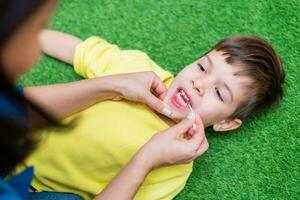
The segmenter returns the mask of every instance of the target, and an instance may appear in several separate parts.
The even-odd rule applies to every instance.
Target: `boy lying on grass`
[[[163,81],[169,90],[163,98],[164,102],[175,111],[176,120],[172,120],[156,113],[143,104],[124,100],[116,101],[109,100],[98,103],[64,120],[69,120],[79,116],[79,123],[75,128],[70,130],[70,134],[47,134],[47,140],[41,144],[39,150],[28,159],[26,164],[35,166],[36,173],[33,185],[36,189],[46,191],[56,191],[76,193],[87,199],[92,198],[101,191],[138,150],[142,146],[156,133],[174,125],[176,121],[186,117],[191,109],[200,115],[205,127],[212,126],[215,131],[228,131],[238,128],[244,120],[256,113],[265,110],[278,101],[283,96],[284,71],[280,59],[272,47],[265,41],[255,36],[238,36],[225,39],[221,41],[203,56],[184,68],[176,77],[159,66],[144,53],[137,50],[122,50],[98,37],[91,37],[84,41],[70,35],[53,31],[45,31],[41,36],[43,50],[49,55],[73,65],[76,73],[85,78],[91,78],[115,74],[148,71],[156,73]],[[182,190],[192,170],[192,163],[157,168],[151,172],[138,192],[135,198],[144,200],[163,199],[171,199]]]

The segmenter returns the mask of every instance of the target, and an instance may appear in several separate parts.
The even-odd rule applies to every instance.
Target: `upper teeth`
[[[180,97],[182,97],[180,98],[184,101],[182,101],[185,106],[187,106],[188,103],[190,103],[190,100],[187,96],[183,90],[179,90],[178,94],[176,94]]]

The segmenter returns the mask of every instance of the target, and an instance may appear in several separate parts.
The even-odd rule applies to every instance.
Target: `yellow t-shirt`
[[[103,189],[138,150],[143,145],[155,134],[160,131],[167,129],[168,125],[157,116],[153,111],[143,104],[124,100],[120,101],[112,101],[108,100],[96,104],[66,119],[68,120],[79,115],[78,125],[73,129],[63,133],[55,133],[55,131],[46,131],[47,138],[41,143],[39,149],[26,161],[26,165],[35,165],[35,178],[32,185],[39,190],[70,192],[80,195],[86,199],[91,199]],[[80,75],[86,78],[90,78],[108,75],[123,73],[147,71],[154,71],[163,81],[168,86],[173,79],[173,75],[162,69],[148,57],[145,53],[135,50],[121,50],[116,46],[108,43],[104,40],[97,37],[92,37],[77,46],[74,61],[74,67],[76,72]],[[192,164],[179,165],[157,168],[150,173],[136,195],[135,199],[147,200],[164,199],[171,199],[182,190],[192,170]]]

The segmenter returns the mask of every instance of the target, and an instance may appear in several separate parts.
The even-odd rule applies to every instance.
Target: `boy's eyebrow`
[[[213,67],[213,63],[209,55],[206,54],[205,56],[208,60],[211,66],[212,65]]]
[[[224,87],[229,91],[231,100],[230,101],[231,104],[233,101],[233,95],[231,90],[227,84],[225,83],[224,82]]]

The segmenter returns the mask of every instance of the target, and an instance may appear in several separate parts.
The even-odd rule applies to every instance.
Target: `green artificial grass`
[[[300,157],[299,153],[300,113],[300,38],[300,0],[270,0],[266,1],[242,0],[229,1],[213,0],[146,0],[142,1],[134,0],[85,0],[65,0],[60,2],[54,15],[50,28],[70,33],[83,38],[93,35],[98,35],[125,49],[139,49],[145,52],[160,65],[171,72],[175,73],[204,53],[219,40],[225,37],[240,34],[254,34],[266,39],[271,43],[281,56],[285,66],[286,76],[285,95],[283,101],[268,112],[260,114],[250,119],[238,130],[226,133],[217,133],[207,130],[207,135],[210,146],[209,151],[196,160],[193,171],[184,190],[174,199],[178,200],[215,199],[300,199]],[[22,78],[23,85],[38,85],[67,82],[81,79],[74,72],[71,67],[54,59],[44,56],[34,69]]]

